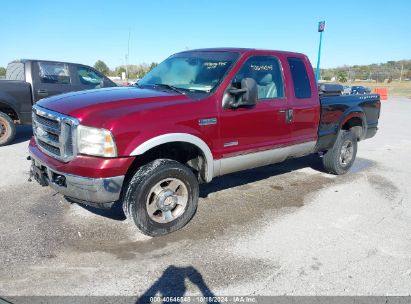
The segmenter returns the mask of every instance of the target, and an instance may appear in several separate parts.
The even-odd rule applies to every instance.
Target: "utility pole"
[[[126,79],[130,78],[129,77],[128,69],[129,61],[128,63],[129,58],[130,46],[130,30],[129,28],[128,43],[127,50],[127,54],[125,55],[126,69]]]
[[[402,80],[403,68],[403,64],[401,64],[401,68],[400,77],[400,83]]]
[[[318,83],[320,76],[320,59],[321,55],[322,39],[322,35],[325,28],[325,21],[320,21],[318,25],[318,32],[320,32],[320,39],[318,53],[317,65],[316,72],[316,82]]]

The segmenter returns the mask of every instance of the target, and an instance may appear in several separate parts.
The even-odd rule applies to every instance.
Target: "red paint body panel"
[[[73,93],[52,97],[38,102],[39,106],[77,118],[83,125],[107,129],[111,131],[115,138],[119,159],[104,159],[80,155],[72,161],[66,164],[47,156],[36,148],[35,144],[30,143],[30,150],[39,158],[52,168],[58,171],[92,177],[104,177],[124,174],[127,170],[134,158],[129,156],[132,151],[141,144],[156,136],[169,133],[189,133],[202,139],[209,147],[215,159],[282,146],[317,140],[320,115],[320,104],[314,74],[307,57],[301,54],[288,52],[245,49],[209,49],[213,51],[227,51],[240,53],[240,57],[213,94],[203,99],[196,100],[177,93],[137,88],[111,88]],[[222,99],[234,76],[248,58],[255,55],[273,56],[279,59],[283,72],[285,97],[276,99],[261,101],[252,109],[222,109]],[[294,97],[292,81],[287,61],[288,56],[304,59],[308,71],[312,90],[312,98],[301,100]],[[285,114],[279,111],[285,109],[294,109],[294,122],[286,123]],[[199,126],[199,119],[217,118],[218,124]],[[226,142],[238,141],[238,146],[224,147]]]
[[[287,82],[287,86],[289,93],[290,106],[293,110],[293,119],[291,136],[293,139],[293,143],[299,143],[309,141],[316,141],[318,138],[318,131],[320,119],[320,114],[321,112],[317,85],[314,73],[309,60],[306,56],[298,56],[291,56],[300,58],[304,60],[305,65],[310,82],[311,92],[311,98],[297,99],[294,94],[294,86],[289,68],[289,66],[283,63],[287,68],[286,76],[288,77]]]

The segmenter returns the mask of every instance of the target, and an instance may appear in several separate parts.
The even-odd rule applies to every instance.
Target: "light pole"
[[[131,32],[129,28],[128,43],[127,50],[127,54],[125,55],[126,67],[126,78],[127,80],[129,76],[128,69],[129,58],[130,44],[130,38]]]
[[[316,80],[318,84],[320,73],[320,61],[321,53],[322,39],[322,35],[325,28],[325,21],[320,21],[318,25],[318,32],[320,32],[320,39],[318,53],[317,65],[316,72]]]

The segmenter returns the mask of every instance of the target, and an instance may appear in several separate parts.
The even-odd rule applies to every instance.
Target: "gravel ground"
[[[411,162],[411,133],[408,127],[411,115],[411,98],[392,98],[383,104],[379,131],[376,137],[360,143],[356,163],[349,174],[337,177],[322,173],[319,158],[311,156],[289,161],[284,163],[217,178],[210,184],[202,186],[198,212],[191,223],[180,231],[164,237],[152,238],[144,236],[125,220],[121,210],[103,211],[70,203],[49,188],[42,188],[34,182],[27,182],[29,163],[26,159],[30,127],[21,127],[18,131],[19,137],[13,145],[0,148],[0,211],[1,217],[0,240],[0,294],[4,296],[65,295],[196,295],[411,295]]]

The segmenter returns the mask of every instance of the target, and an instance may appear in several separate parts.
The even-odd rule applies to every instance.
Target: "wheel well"
[[[18,115],[14,109],[8,105],[0,101],[0,112],[2,112],[6,114],[14,121],[19,119]]]
[[[362,137],[364,129],[363,128],[363,123],[361,118],[357,117],[353,117],[346,121],[342,127],[342,130],[349,130],[353,132],[358,140],[360,140]]]
[[[138,168],[156,159],[170,159],[175,160],[190,167],[200,182],[204,182],[206,179],[206,159],[202,151],[196,146],[192,144],[184,142],[172,142],[159,145],[147,151],[141,155],[137,155],[134,161],[127,172],[126,176],[126,180],[132,178],[133,175]]]

